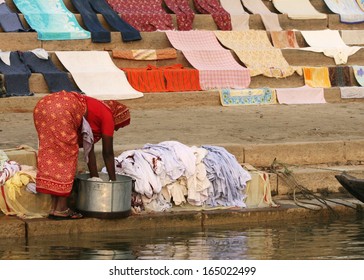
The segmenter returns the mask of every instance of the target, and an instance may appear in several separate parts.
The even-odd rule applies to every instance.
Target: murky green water
[[[132,260],[142,259],[165,260],[208,260],[212,259],[221,260],[237,259],[256,260],[286,260],[303,259],[310,260],[315,259],[334,260],[349,259],[364,259],[364,219],[355,217],[351,219],[339,219],[331,221],[310,221],[303,223],[288,223],[283,226],[239,227],[235,225],[222,228],[209,228],[203,231],[186,230],[162,231],[130,231],[93,234],[83,234],[72,236],[59,236],[32,238],[28,241],[7,239],[0,241],[0,259],[30,259],[37,260],[46,259],[51,260],[55,259],[70,260],[77,259],[86,260],[90,259],[107,260],[117,259]]]

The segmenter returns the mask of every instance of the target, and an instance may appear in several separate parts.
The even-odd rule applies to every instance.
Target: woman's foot
[[[49,215],[49,218],[58,220],[73,219],[79,219],[83,218],[83,215],[80,213],[74,211],[69,208],[66,208],[68,209],[61,211],[55,210],[52,212],[54,213]]]

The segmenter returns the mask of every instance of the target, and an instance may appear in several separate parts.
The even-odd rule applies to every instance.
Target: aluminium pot
[[[99,173],[99,177],[104,181],[95,181],[87,180],[90,178],[89,174],[80,174],[76,176],[77,186],[77,194],[76,207],[78,211],[87,217],[104,218],[106,219],[111,218],[120,218],[129,216],[131,212],[131,200],[134,181],[131,177],[117,174],[116,177],[116,181],[108,181],[108,174],[103,173]]]

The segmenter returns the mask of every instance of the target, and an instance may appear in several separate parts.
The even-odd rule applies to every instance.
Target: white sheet
[[[301,35],[302,34],[305,40],[310,47],[300,48],[300,50],[303,50],[317,52],[323,52],[326,56],[334,58],[336,64],[346,64],[349,56],[355,54],[362,47],[354,46],[349,47],[345,44],[342,39],[340,35],[338,30],[333,30],[327,29],[325,30],[301,31]]]
[[[323,13],[318,12],[309,0],[274,0],[272,1],[274,6],[279,12],[283,14],[287,14],[289,18],[294,19],[326,19],[327,15]]]
[[[115,100],[132,99],[142,97],[144,94],[136,90],[129,83],[124,72],[115,65],[107,51],[55,51],[56,55],[64,66],[71,74],[79,88],[87,95],[103,100],[113,99]]]
[[[249,29],[249,15],[244,9],[242,5],[241,0],[220,0],[221,6],[230,14],[232,26],[232,30],[238,31],[247,30]]]

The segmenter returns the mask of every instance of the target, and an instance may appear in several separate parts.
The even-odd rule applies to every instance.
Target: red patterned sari
[[[61,91],[46,96],[39,101],[35,107],[34,112],[34,121],[38,136],[39,141],[38,160],[36,183],[38,192],[61,196],[69,196],[72,190],[72,187],[77,167],[79,147],[78,142],[78,133],[82,124],[82,119],[86,111],[86,103],[84,95],[74,92]]]

